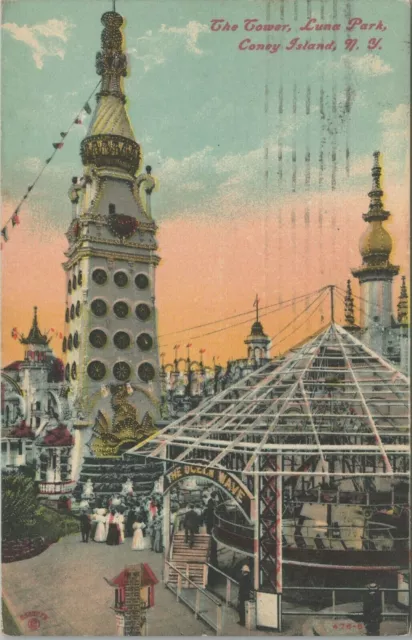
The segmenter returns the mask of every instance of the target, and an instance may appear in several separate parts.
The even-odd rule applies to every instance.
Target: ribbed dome
[[[369,227],[361,237],[359,245],[360,252],[363,258],[366,262],[373,257],[379,257],[384,259],[388,259],[392,250],[392,240],[390,235],[383,227],[381,221],[374,221],[369,223]]]
[[[254,336],[265,336],[262,325],[259,321],[256,321],[252,326],[251,331],[251,335]]]

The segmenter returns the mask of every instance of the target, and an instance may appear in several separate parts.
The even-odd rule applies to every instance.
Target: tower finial
[[[256,295],[253,307],[256,307],[256,322],[259,322],[259,298],[257,293]]]
[[[349,279],[347,281],[347,285],[345,299],[345,322],[347,326],[354,326],[355,322],[354,311],[354,302],[353,295],[351,287],[351,283]]]
[[[408,296],[406,284],[406,277],[402,275],[402,281],[397,309],[398,309],[397,317],[399,324],[406,326],[408,325]]]

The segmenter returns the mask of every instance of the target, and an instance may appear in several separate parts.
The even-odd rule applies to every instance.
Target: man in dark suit
[[[82,542],[88,542],[91,528],[91,524],[89,516],[86,512],[82,512],[80,516],[80,527],[82,538]]]
[[[189,510],[186,512],[184,520],[185,537],[185,541],[186,545],[189,541],[189,547],[192,548],[194,544],[194,537],[195,533],[198,533],[199,527],[199,516],[193,508],[193,505],[189,504]]]
[[[378,586],[375,582],[368,585],[368,591],[365,595],[363,602],[363,620],[366,630],[366,635],[373,636],[380,636],[380,627],[382,616],[382,607],[381,594]]]
[[[239,581],[238,602],[238,607],[239,619],[238,624],[245,627],[245,602],[250,600],[250,594],[252,587],[250,575],[250,569],[248,565],[243,565],[241,572],[241,576]]]

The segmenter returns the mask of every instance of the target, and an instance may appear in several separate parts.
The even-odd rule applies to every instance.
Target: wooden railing
[[[196,618],[200,618],[215,630],[218,636],[222,634],[222,602],[210,594],[203,588],[196,584],[189,578],[187,573],[185,574],[172,563],[166,560],[165,561],[166,570],[164,580],[165,585],[171,590],[176,593],[176,598],[177,602],[181,601],[194,611]],[[201,609],[201,598],[205,598],[211,605],[214,616],[209,616],[206,611]],[[177,573],[177,585],[176,587],[168,581],[168,577],[170,568]],[[195,593],[194,599],[184,592],[185,584],[190,586],[190,594]]]

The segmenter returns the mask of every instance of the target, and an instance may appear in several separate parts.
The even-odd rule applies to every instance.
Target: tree
[[[34,481],[30,478],[26,477],[19,473],[12,473],[7,475],[3,474],[2,481],[2,533],[4,539],[16,539],[21,538],[27,535],[28,529],[35,523],[35,514],[38,507],[37,498],[37,493]]]

